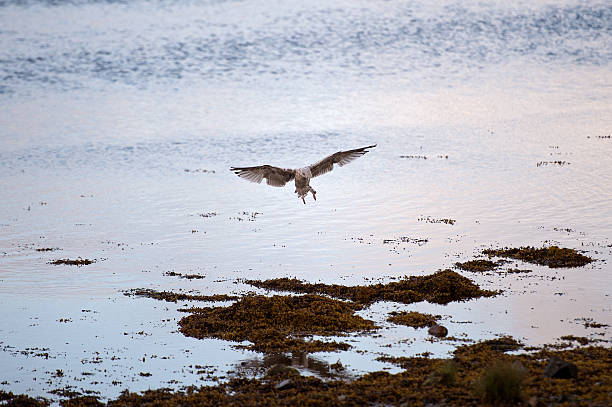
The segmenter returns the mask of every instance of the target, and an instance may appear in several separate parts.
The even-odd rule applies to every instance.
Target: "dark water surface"
[[[47,391],[66,386],[100,392],[103,397],[115,397],[122,389],[140,390],[211,382],[189,365],[204,365],[213,376],[264,362],[260,354],[234,350],[228,342],[187,338],[176,331],[179,305],[123,296],[122,291],[139,287],[194,290],[203,294],[252,292],[238,279],[292,276],[314,282],[361,284],[407,275],[424,275],[469,259],[489,247],[557,244],[585,251],[598,261],[580,269],[556,269],[520,264],[534,272],[520,276],[464,274],[486,288],[505,290],[499,297],[446,305],[377,303],[362,313],[383,326],[379,336],[351,337],[353,351],[300,357],[304,373],[318,374],[316,367],[340,360],[352,374],[390,367],[374,360],[379,354],[412,355],[426,351],[443,357],[457,345],[451,341],[428,342],[426,332],[384,322],[390,310],[414,310],[442,314],[452,336],[482,339],[508,333],[532,345],[550,343],[567,334],[610,340],[610,328],[585,328],[583,317],[611,325],[612,186],[612,6],[607,2],[463,2],[334,2],[180,1],[0,1],[0,367],[0,389],[50,397]],[[331,152],[375,143],[379,146],[352,164],[312,181],[319,200],[303,205],[290,187],[280,189],[243,182],[227,168],[264,163],[294,168],[315,162]],[[84,267],[53,266],[49,260],[80,257],[98,260]],[[185,280],[163,275],[168,271],[206,275],[202,280]],[[456,220],[455,225],[427,222],[427,218]],[[413,239],[396,245],[383,242],[401,237]]]

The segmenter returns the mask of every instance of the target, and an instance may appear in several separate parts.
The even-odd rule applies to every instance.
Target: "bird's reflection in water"
[[[339,361],[331,364],[327,362],[311,356],[307,353],[299,352],[295,352],[290,354],[273,354],[265,355],[260,358],[253,358],[244,360],[237,364],[234,370],[236,375],[254,377],[293,368],[303,374],[306,372],[322,379],[350,380],[354,377],[342,365]]]

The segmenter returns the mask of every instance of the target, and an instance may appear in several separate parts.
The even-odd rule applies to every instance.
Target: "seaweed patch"
[[[324,336],[340,336],[350,332],[366,332],[377,328],[372,322],[354,314],[361,307],[355,303],[336,300],[316,295],[292,296],[274,296],[270,297],[255,295],[244,297],[228,307],[191,308],[180,311],[192,313],[179,321],[180,331],[187,336],[199,338],[215,338],[237,342],[250,341],[252,345],[242,346],[248,349],[267,353],[296,351],[311,352],[345,350],[350,347],[347,343],[304,339],[313,335]]]
[[[193,279],[202,279],[206,278],[206,276],[198,274],[184,274],[176,272],[170,271],[167,272],[163,274],[166,276],[172,276],[179,277],[179,278],[192,280]]]
[[[135,296],[144,297],[171,302],[175,302],[184,300],[191,301],[208,301],[213,302],[237,300],[240,297],[223,294],[209,295],[199,295],[156,290],[140,288],[138,289],[133,289],[124,291],[124,295],[129,296]]]
[[[377,284],[365,286],[346,286],[334,284],[330,285],[321,283],[314,284],[306,283],[296,279],[282,278],[262,281],[256,280],[246,280],[245,283],[261,288],[278,291],[329,295],[329,296],[353,301],[359,304],[366,305],[379,301],[392,301],[409,304],[414,302],[427,301],[440,304],[446,304],[453,301],[461,301],[481,297],[488,297],[496,295],[498,291],[484,290],[470,280],[449,269],[425,276],[413,276],[384,284]]]
[[[16,395],[11,392],[6,392],[0,389],[0,405],[15,406],[27,406],[36,407],[49,406],[50,402],[43,398],[33,398],[27,395]]]
[[[483,341],[472,345],[466,346],[465,345],[460,347],[455,350],[455,355],[461,354],[467,351],[472,352],[479,352],[484,349],[503,353],[506,352],[519,350],[525,346],[520,342],[510,336],[503,336],[501,337]]]
[[[604,328],[610,326],[607,324],[595,322],[592,318],[588,318],[584,317],[582,318],[577,318],[573,320],[583,324],[585,328]]]
[[[545,265],[551,268],[572,267],[581,267],[594,261],[593,259],[580,253],[573,249],[565,248],[560,248],[556,246],[537,248],[526,246],[528,247],[496,249],[487,249],[482,252],[491,257],[503,257],[510,258],[541,265]]]
[[[419,221],[424,221],[427,223],[443,223],[453,225],[456,221],[456,220],[448,218],[437,219],[429,216],[425,217],[421,216],[418,220]]]
[[[404,236],[394,239],[383,239],[382,243],[385,244],[389,244],[410,243],[416,244],[420,246],[421,246],[427,243],[429,239],[425,238],[412,238]]]
[[[49,262],[49,264],[58,265],[75,265],[80,266],[92,264],[96,261],[95,260],[85,259],[80,258],[74,259],[59,259]]]
[[[570,165],[570,163],[566,161],[557,160],[555,161],[541,161],[537,162],[536,166],[538,167],[552,165],[562,166],[566,165]]]
[[[488,260],[480,259],[473,260],[464,262],[459,262],[455,263],[456,267],[462,270],[474,272],[480,272],[489,271],[493,270],[501,264],[499,262],[495,262]]]
[[[209,173],[214,174],[216,170],[212,170],[200,168],[195,168],[197,169],[184,169],[184,172],[197,173]]]
[[[416,328],[420,328],[433,326],[441,317],[440,315],[436,315],[420,313],[418,312],[411,311],[409,312],[391,312],[390,315],[387,319],[387,321],[392,323],[404,325]]]

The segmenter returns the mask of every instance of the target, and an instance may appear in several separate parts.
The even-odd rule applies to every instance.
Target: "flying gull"
[[[302,168],[292,169],[281,168],[269,165],[265,165],[250,167],[233,167],[229,168],[240,177],[252,182],[261,183],[262,179],[266,179],[268,185],[279,187],[286,186],[284,185],[295,178],[295,191],[305,204],[305,196],[310,192],[316,201],[316,192],[309,184],[311,178],[330,172],[334,168],[334,164],[342,166],[367,153],[368,149],[376,147],[376,145],[371,145],[366,147],[334,153],[314,164]]]

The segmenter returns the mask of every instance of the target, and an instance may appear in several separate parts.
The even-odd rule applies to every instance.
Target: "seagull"
[[[295,178],[295,191],[299,198],[306,204],[305,198],[310,191],[315,201],[316,199],[316,192],[309,184],[311,178],[330,172],[334,168],[334,164],[342,166],[367,153],[368,149],[376,147],[376,145],[369,146],[345,151],[339,151],[326,157],[314,164],[301,168],[293,169],[281,168],[269,165],[265,165],[250,167],[232,167],[229,169],[240,177],[252,182],[261,183],[262,179],[266,179],[268,185],[279,187],[286,186],[284,185]]]

